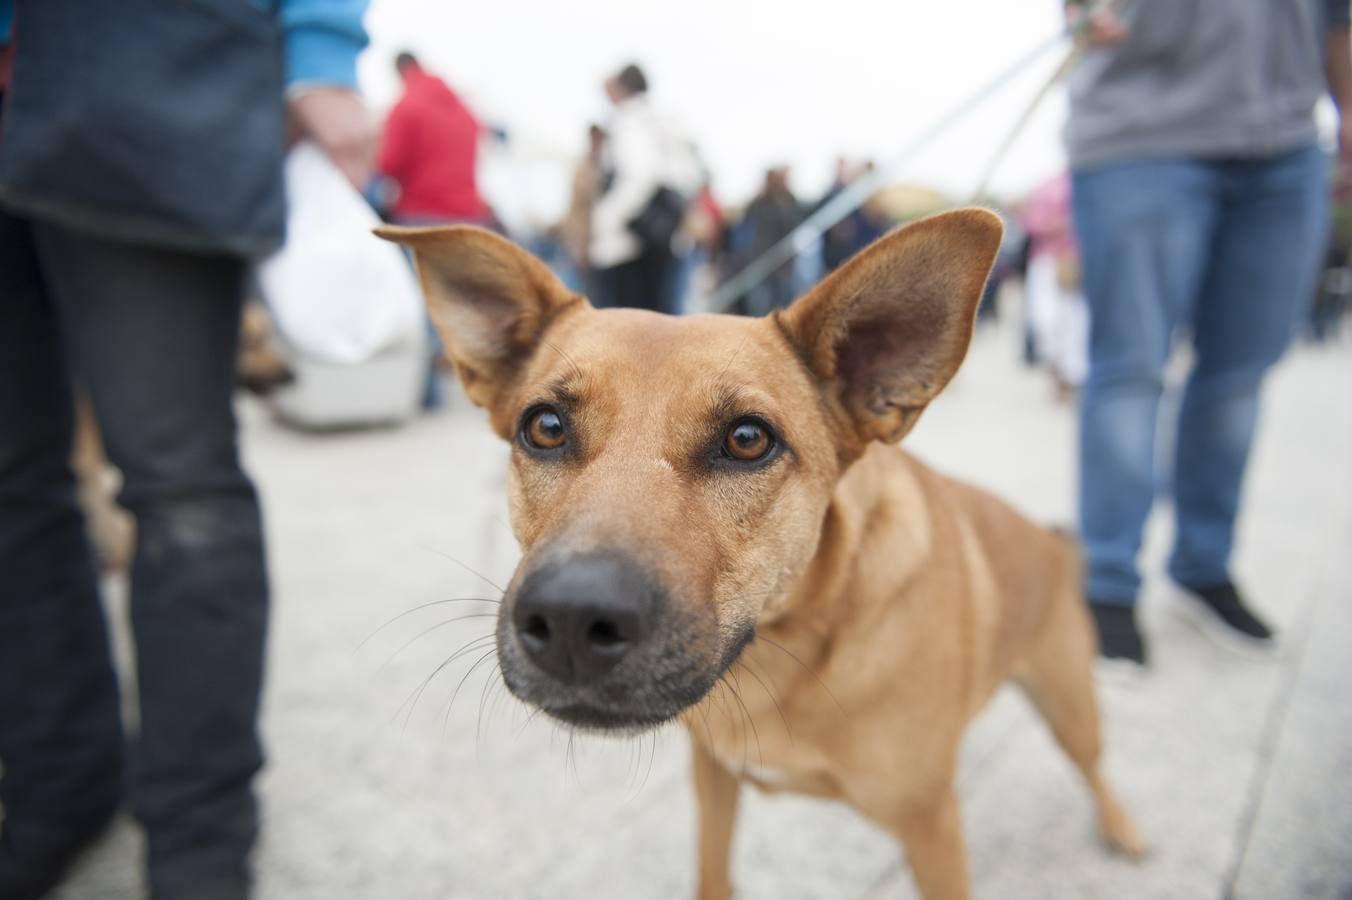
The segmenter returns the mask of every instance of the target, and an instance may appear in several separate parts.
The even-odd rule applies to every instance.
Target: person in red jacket
[[[398,195],[391,208],[394,220],[406,224],[436,224],[456,222],[486,224],[491,220],[490,209],[477,191],[476,160],[481,125],[472,112],[442,80],[424,70],[412,54],[405,52],[396,56],[396,67],[404,86],[403,94],[387,118],[377,161],[377,171],[398,184]]]
[[[478,141],[482,128],[476,117],[445,82],[424,70],[412,54],[404,51],[396,56],[395,65],[404,86],[403,94],[386,119],[376,164],[378,173],[397,187],[385,213],[394,223],[408,225],[472,224],[495,227],[495,217],[478,192],[476,177]],[[432,351],[422,401],[423,408],[430,410],[442,406],[443,395],[440,377],[442,354],[439,337],[429,322],[428,333]]]

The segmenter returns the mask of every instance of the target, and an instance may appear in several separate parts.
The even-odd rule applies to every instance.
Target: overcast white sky
[[[607,107],[600,85],[605,76],[632,59],[646,68],[654,101],[676,116],[692,135],[715,174],[715,189],[726,202],[743,202],[758,184],[765,166],[781,162],[792,165],[794,186],[805,199],[824,189],[837,155],[886,159],[992,75],[1056,33],[1060,23],[1058,0],[835,0],[829,3],[786,0],[569,0],[492,0],[474,4],[427,0],[374,0],[367,22],[373,41],[360,63],[363,86],[377,107],[386,107],[398,93],[390,61],[399,49],[410,49],[461,93],[484,120],[506,127],[514,138],[513,165],[488,161],[485,190],[514,216],[548,220],[562,202],[567,161],[581,150],[586,123],[605,118]],[[902,180],[939,187],[962,199],[974,189],[996,146],[1058,61],[1057,49],[900,174]],[[1003,193],[1018,194],[1063,166],[1059,135],[1065,104],[1059,90],[1044,104],[999,170],[993,185]]]

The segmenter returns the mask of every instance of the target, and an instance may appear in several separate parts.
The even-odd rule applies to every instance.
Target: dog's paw
[[[1148,843],[1132,819],[1121,810],[1117,810],[1118,814],[1101,818],[1100,829],[1103,840],[1111,851],[1133,860],[1140,860],[1146,857],[1150,851]]]

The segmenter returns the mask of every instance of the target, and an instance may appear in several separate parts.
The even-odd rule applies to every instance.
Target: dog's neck
[[[758,629],[793,629],[800,624],[815,633],[829,634],[840,620],[860,616],[856,607],[869,599],[855,594],[858,574],[852,562],[864,557],[865,544],[880,542],[888,544],[888,558],[896,560],[899,555],[913,557],[910,565],[902,564],[891,570],[899,581],[884,586],[869,572],[869,594],[887,593],[898,588],[929,554],[930,530],[924,492],[916,468],[918,464],[905,453],[894,447],[875,445],[842,475],[823,517],[818,545],[810,562],[779,602],[768,605],[758,624]],[[891,473],[892,479],[881,478],[883,471]],[[877,490],[880,484],[888,485],[886,490]]]

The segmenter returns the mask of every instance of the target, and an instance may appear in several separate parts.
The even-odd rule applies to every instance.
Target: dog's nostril
[[[612,648],[626,641],[615,622],[607,620],[597,620],[592,623],[587,631],[587,639],[594,646],[600,648]]]
[[[523,634],[542,643],[546,643],[550,640],[551,634],[550,627],[542,615],[534,614],[527,618],[524,629],[522,629]]]

